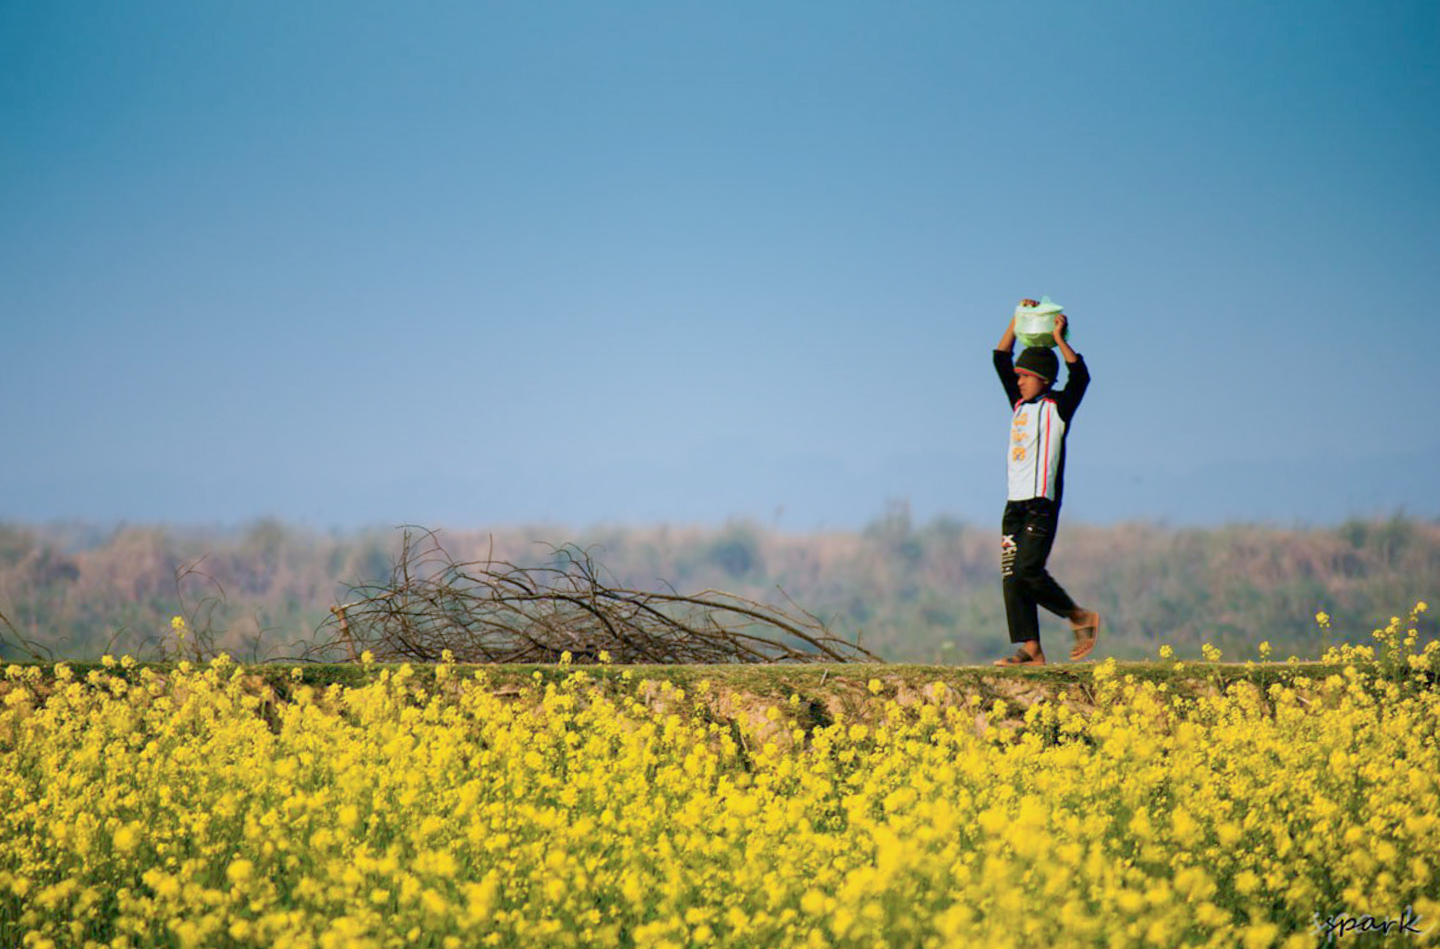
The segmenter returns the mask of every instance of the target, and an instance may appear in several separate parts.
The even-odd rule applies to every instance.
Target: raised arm
[[[1016,341],[1016,335],[1014,325],[1016,320],[1012,316],[1006,329],[1000,340],[995,347],[997,352],[1013,353],[1014,346]]]
[[[1013,363],[1013,350],[1016,339],[1014,328],[1014,320],[1013,315],[993,354],[993,363],[1000,382],[1006,394],[1007,403],[1012,409],[1021,399]]]
[[[1063,313],[1056,316],[1053,337],[1057,347],[1065,362],[1072,365],[1079,359],[1078,355],[1069,345],[1065,338],[1065,330],[1068,324],[1068,318]],[[1012,321],[1011,337],[1013,343],[1013,319]]]
[[[1072,349],[1063,336],[1068,321],[1063,314],[1057,315],[1054,336],[1055,343],[1067,365],[1067,378],[1065,387],[1056,393],[1057,406],[1061,416],[1067,423],[1072,419],[1090,383],[1090,373],[1083,357]]]

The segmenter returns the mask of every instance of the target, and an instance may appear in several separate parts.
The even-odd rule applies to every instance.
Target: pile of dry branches
[[[469,663],[551,663],[568,653],[574,663],[611,662],[629,664],[831,661],[881,661],[865,649],[834,636],[820,619],[796,607],[798,614],[712,589],[689,595],[627,589],[610,582],[587,550],[571,545],[550,548],[550,564],[528,568],[498,560],[457,561],[442,547],[434,531],[407,531],[388,583],[351,587],[352,600],[333,607],[307,657],[357,659],[368,650],[377,661],[439,662],[447,651],[455,661]]]

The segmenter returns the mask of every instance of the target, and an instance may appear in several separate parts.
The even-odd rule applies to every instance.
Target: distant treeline
[[[402,543],[401,529],[325,534],[266,520],[229,532],[154,526],[0,525],[0,658],[95,658],[106,652],[142,655],[173,634],[170,618],[184,614],[191,629],[208,629],[219,646],[245,662],[294,655],[354,585],[385,582]],[[1199,529],[1139,523],[1104,527],[1065,523],[1050,566],[1077,599],[1107,616],[1100,655],[1151,658],[1162,643],[1197,658],[1202,642],[1219,647],[1227,659],[1258,658],[1257,644],[1268,640],[1276,657],[1316,658],[1333,641],[1369,642],[1371,631],[1425,599],[1440,605],[1440,523],[1398,516],[1317,529],[1246,525]],[[722,590],[773,604],[791,602],[825,620],[835,632],[893,661],[964,663],[982,661],[1008,652],[998,571],[999,544],[994,528],[942,518],[917,526],[905,504],[895,504],[861,531],[792,533],[741,521],[716,528],[662,526],[593,528],[572,532],[555,527],[442,530],[439,539],[456,560],[496,559],[527,566],[547,563],[554,546],[575,542],[624,585],[637,589]],[[1042,619],[1044,635],[1057,644],[1067,636],[1062,620]],[[1330,632],[1317,627],[1314,616],[1323,609],[1333,620]],[[1436,636],[1436,619],[1426,615],[1421,636]]]

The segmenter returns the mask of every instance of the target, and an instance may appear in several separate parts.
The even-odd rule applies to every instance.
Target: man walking
[[[1063,492],[1065,449],[1069,426],[1091,379],[1084,360],[1066,342],[1067,317],[1056,314],[1053,340],[1067,367],[1067,383],[1063,390],[1054,390],[1060,361],[1051,347],[1027,347],[1016,360],[1012,357],[1016,336],[1013,316],[994,353],[994,364],[1013,414],[1007,453],[1008,497],[1002,521],[1002,583],[1010,639],[1018,648],[1014,656],[996,661],[995,666],[1044,665],[1046,661],[1040,642],[1037,606],[1069,619],[1075,639],[1070,659],[1081,659],[1094,649],[1100,626],[1100,614],[1080,608],[1046,570],[1046,563],[1055,539]],[[1038,306],[1035,301],[1026,299],[1021,306]]]

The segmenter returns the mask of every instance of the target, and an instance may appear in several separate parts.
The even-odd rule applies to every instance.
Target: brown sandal
[[[1070,657],[1072,661],[1077,661],[1089,655],[1097,643],[1101,620],[1100,614],[1093,611],[1088,611],[1088,621],[1082,624],[1072,622],[1072,628],[1075,639],[1075,644],[1072,648]]]
[[[1015,656],[994,661],[993,666],[1038,666],[1045,665],[1045,660],[1040,656],[1032,656],[1023,649],[1017,649]]]

